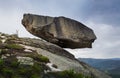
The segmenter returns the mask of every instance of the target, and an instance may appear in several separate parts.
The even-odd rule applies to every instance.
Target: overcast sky
[[[0,32],[11,34],[13,34],[17,31],[15,30],[19,30],[19,35],[23,37],[34,37],[26,31],[24,27],[22,26],[21,21],[22,17],[24,13],[30,13],[42,15],[53,16],[65,16],[76,20],[81,22],[87,26],[93,29],[97,37],[97,39],[93,44],[93,48],[91,49],[73,49],[75,50],[67,49],[77,57],[94,58],[120,58],[120,0],[0,0]]]

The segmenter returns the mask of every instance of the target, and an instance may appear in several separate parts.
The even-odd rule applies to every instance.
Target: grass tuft
[[[19,50],[24,49],[24,47],[18,44],[7,44],[5,47],[9,49],[15,49]]]
[[[39,62],[43,62],[46,63],[50,62],[48,58],[44,56],[40,55],[28,55],[25,57],[30,57]]]

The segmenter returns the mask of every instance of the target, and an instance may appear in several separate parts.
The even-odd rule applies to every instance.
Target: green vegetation
[[[0,49],[0,55],[2,55],[8,53],[8,50],[6,49]]]
[[[33,42],[29,40],[31,39],[21,40],[20,42],[20,39],[16,37],[18,36],[12,35],[14,36],[6,36],[7,39],[3,45],[0,39],[0,78],[91,78],[89,77],[88,77],[82,74],[78,73],[76,73],[72,70],[57,72],[51,72],[45,73],[44,70],[48,70],[48,68],[50,71],[50,67],[49,69],[48,66],[45,66],[47,65],[45,64],[50,62],[48,58],[44,56],[37,54],[37,52],[27,52],[23,51],[25,50],[23,46],[19,45],[21,42],[22,43],[26,44],[26,43],[23,42],[28,42],[27,44],[31,45],[39,47],[37,44],[33,43],[31,43]],[[17,56],[24,57],[28,57],[32,58],[32,63],[33,63],[32,65],[20,63],[20,61],[18,61]],[[57,65],[53,64],[52,66],[56,68],[58,68]],[[18,44],[16,43],[20,43],[19,44]]]
[[[18,67],[20,63],[16,61],[12,61],[10,65],[10,67],[17,68]]]
[[[14,74],[14,70],[13,70],[10,68],[3,68],[1,71],[1,73],[5,78],[10,77],[8,78],[12,78]]]
[[[0,61],[0,70],[2,67],[4,62],[1,58]]]
[[[50,60],[46,57],[41,55],[36,54],[38,55],[35,54],[33,55],[27,55],[25,56],[30,57],[37,61],[42,62],[48,63],[49,61]]]
[[[13,40],[8,40],[5,44],[1,45],[0,46],[0,78],[42,78],[40,77],[44,74],[44,70],[49,68],[46,65],[45,67],[45,63],[48,63],[49,61],[50,60],[46,57],[38,54],[34,52],[35,53],[27,53],[27,51],[24,55],[23,53],[24,51],[24,47],[18,44],[16,44],[13,42],[11,41]],[[27,56],[25,57],[29,57],[34,59],[33,63],[34,63],[33,65],[29,65],[21,64],[16,57],[16,53],[19,56],[23,57]],[[5,56],[7,57],[3,59],[1,59],[2,55]]]
[[[7,59],[8,60],[2,59],[0,59],[0,78],[9,78],[7,77],[12,78],[92,78],[79,73],[76,73],[72,70],[68,70],[60,72],[50,72],[45,74],[44,71],[46,68],[47,70],[47,66],[45,69],[45,65],[41,64],[38,62],[34,62],[34,65],[28,65],[20,64],[17,60],[17,59],[13,57],[14,58],[9,60]]]
[[[18,62],[16,61],[18,60],[11,60],[11,61],[0,59],[0,78],[41,78],[41,73],[43,73],[43,69],[42,65],[38,64],[39,63],[34,63],[33,67],[32,65],[23,65]]]
[[[1,39],[0,41],[0,45],[2,43]]]
[[[32,58],[35,60],[42,62],[48,63],[49,61],[50,60],[46,57],[41,55],[37,55],[39,56]]]
[[[24,49],[22,45],[21,47],[19,44],[7,44],[5,47],[9,49],[15,49],[19,50]]]
[[[87,76],[86,76],[80,73],[76,73],[72,70],[65,70],[67,71],[57,72],[51,72],[45,75],[48,77],[48,78],[52,76],[55,78],[92,78]]]
[[[69,71],[64,71],[59,74],[64,78],[91,78],[80,73],[76,73],[72,70],[67,70]]]

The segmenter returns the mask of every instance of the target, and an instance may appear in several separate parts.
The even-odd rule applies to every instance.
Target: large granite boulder
[[[81,23],[72,19],[71,19],[64,17],[53,17],[37,15],[29,14],[24,14],[22,21],[22,23],[27,30],[32,34],[45,40],[52,43],[59,45],[60,47],[67,48],[91,48],[92,46],[92,44],[96,38],[95,34],[94,34],[93,30],[87,27]]]

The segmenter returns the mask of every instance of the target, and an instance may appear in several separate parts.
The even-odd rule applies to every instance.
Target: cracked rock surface
[[[92,44],[96,38],[96,37],[92,29],[91,29],[79,22],[75,20],[68,18],[60,16],[61,17],[54,17],[38,15],[30,14],[24,14],[22,21],[22,23],[28,32],[47,41],[58,45],[63,48],[91,48],[92,46]]]

